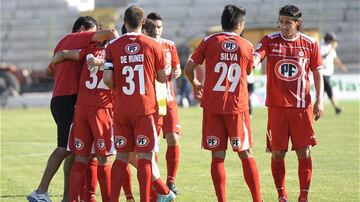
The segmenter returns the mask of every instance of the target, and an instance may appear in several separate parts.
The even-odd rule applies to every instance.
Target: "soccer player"
[[[278,26],[279,32],[266,35],[258,44],[254,53],[254,67],[267,56],[267,88],[266,105],[268,108],[267,147],[272,153],[271,168],[274,181],[278,194],[278,201],[283,202],[288,201],[288,197],[285,185],[285,167],[284,158],[288,148],[289,137],[292,143],[292,150],[295,150],[298,158],[298,175],[300,183],[300,194],[298,198],[299,202],[307,202],[312,172],[312,161],[310,153],[310,148],[318,143],[313,128],[313,114],[316,122],[322,115],[324,110],[323,103],[323,91],[322,62],[318,44],[316,40],[300,32],[302,12],[295,5],[286,5],[279,10]],[[311,107],[310,87],[308,75],[310,70],[313,72],[316,92],[315,106]]]
[[[175,185],[175,180],[177,173],[179,162],[179,148],[178,144],[180,136],[180,130],[181,128],[179,119],[178,110],[173,84],[173,79],[177,79],[181,74],[180,64],[175,42],[165,39],[161,38],[163,31],[163,21],[162,17],[158,14],[153,12],[153,13],[148,14],[147,19],[153,20],[156,26],[156,35],[155,37],[158,43],[161,45],[163,53],[165,57],[166,65],[165,71],[167,71],[166,90],[166,114],[162,117],[163,119],[161,127],[163,131],[164,137],[167,143],[166,157],[167,169],[167,185],[173,192],[177,194],[178,192]]]
[[[340,66],[343,72],[347,72],[347,70],[346,66],[342,63],[341,59],[337,56],[336,49],[338,46],[338,41],[335,33],[331,32],[329,32],[325,34],[323,42],[320,45],[320,49],[321,55],[323,59],[324,64],[323,75],[324,85],[324,89],[331,102],[332,106],[334,107],[335,111],[336,114],[340,114],[342,110],[336,103],[333,94],[330,79],[334,72],[334,63]]]
[[[70,61],[65,61],[54,66],[51,62],[47,71],[54,76],[55,84],[50,106],[52,114],[57,125],[57,148],[52,153],[49,158],[40,183],[37,189],[32,192],[27,198],[30,201],[50,201],[47,191],[52,178],[54,176],[62,162],[69,154],[66,150],[70,126],[73,119],[74,107],[77,97],[80,74],[82,65],[80,62]],[[95,41],[101,41],[110,39],[117,36],[116,30],[106,30],[96,31],[97,27],[97,23],[95,19],[89,16],[82,16],[77,19],[73,26],[72,32],[65,36],[57,45],[54,51],[54,54],[65,49],[74,49],[85,48]],[[71,164],[70,161],[65,161],[64,170],[64,201],[69,201],[69,192],[68,187]]]
[[[233,5],[226,5],[221,16],[221,21],[223,32],[217,33],[204,38],[194,52],[185,67],[185,74],[190,82],[193,86],[195,96],[201,100],[201,106],[203,110],[202,147],[212,152],[211,175],[217,198],[219,202],[226,202],[226,176],[224,166],[224,161],[226,153],[228,139],[230,140],[233,151],[237,153],[242,162],[244,178],[250,190],[254,202],[258,202],[262,201],[260,190],[260,183],[259,176],[255,160],[252,155],[250,149],[253,145],[249,111],[246,75],[250,73],[252,68],[253,62],[252,53],[253,51],[251,43],[238,35],[244,30],[246,10],[241,7]],[[205,62],[205,81],[203,86],[196,78],[194,72],[196,67]]]
[[[96,153],[99,160],[98,174],[102,196],[102,201],[109,201],[110,187],[111,163],[109,157],[113,154],[115,150],[112,139],[113,96],[113,95],[103,81],[103,67],[105,55],[105,47],[96,45],[80,50],[62,51],[57,53],[53,58],[53,62],[56,63],[64,59],[68,59],[84,61],[88,58],[87,63],[85,62],[82,70],[79,87],[79,92],[75,110],[75,118],[73,128],[73,136],[69,139],[71,151],[75,154],[75,161],[71,170],[70,195],[72,201],[77,201],[80,192],[81,184],[92,147],[94,144]],[[128,202],[134,200],[131,192],[124,187],[129,187],[130,182],[128,181],[123,185]],[[131,179],[130,169],[127,169],[128,179]]]
[[[137,152],[137,175],[140,187],[140,202],[148,202],[150,199],[150,192],[152,172],[152,160],[154,153],[158,151],[158,139],[155,121],[156,120],[157,106],[155,94],[155,80],[164,83],[166,79],[165,69],[165,64],[160,46],[151,38],[141,34],[144,12],[139,6],[131,6],[124,12],[124,23],[128,33],[113,41],[106,47],[106,58],[104,76],[104,82],[109,88],[114,90],[115,97],[114,112],[114,138],[117,151],[116,159],[113,164],[111,174],[111,190],[110,201],[114,202],[118,201],[121,187],[125,177],[124,172],[128,166],[130,152]],[[175,198],[175,194],[169,190],[160,200],[169,201]],[[161,185],[167,188],[165,184]]]

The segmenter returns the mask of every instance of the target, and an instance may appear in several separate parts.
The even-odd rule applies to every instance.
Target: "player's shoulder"
[[[315,44],[317,41],[315,38],[310,36],[303,33],[300,33],[300,36],[302,40],[306,41],[311,44]]]
[[[270,33],[266,35],[265,35],[264,39],[265,38],[272,40],[280,38],[281,36],[280,32],[274,32]]]
[[[174,46],[175,44],[176,43],[172,41],[167,39],[161,38],[160,41],[160,43],[163,43],[170,46]]]
[[[253,46],[253,44],[251,42],[244,38],[240,36],[239,35],[239,39],[245,46],[245,44],[250,48],[254,47]]]

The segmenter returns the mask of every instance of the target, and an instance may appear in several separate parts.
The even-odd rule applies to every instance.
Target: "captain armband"
[[[109,70],[114,71],[113,63],[108,61],[107,60],[104,64],[104,70]]]

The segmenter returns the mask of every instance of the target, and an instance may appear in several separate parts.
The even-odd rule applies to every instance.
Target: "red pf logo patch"
[[[121,136],[115,136],[114,140],[115,138],[115,144],[116,148],[121,148],[125,146],[127,142],[125,138]]]
[[[233,52],[237,50],[238,48],[238,46],[235,42],[231,41],[227,40],[229,41],[224,41],[222,44],[222,49],[227,52]]]
[[[127,44],[125,47],[125,51],[129,54],[136,54],[140,49],[140,45],[136,43],[130,43],[132,44]]]
[[[279,61],[275,66],[275,73],[278,78],[285,81],[292,81],[296,80],[301,77],[302,73],[303,73],[302,70],[301,65],[296,61],[288,59],[286,59]]]
[[[232,137],[231,140],[231,144],[234,149],[239,149],[241,146],[241,141],[239,137]]]
[[[97,145],[98,149],[103,150],[105,149],[105,143],[103,139],[98,139],[97,141]]]
[[[218,137],[214,136],[208,136],[207,139],[207,144],[210,148],[214,148],[218,146],[220,143],[220,141]]]
[[[76,149],[77,150],[81,150],[84,146],[84,144],[82,140],[77,138],[74,138],[74,145]]]
[[[139,135],[137,138],[136,142],[137,146],[141,147],[145,147],[149,144],[149,140],[148,137],[147,137],[143,135]]]

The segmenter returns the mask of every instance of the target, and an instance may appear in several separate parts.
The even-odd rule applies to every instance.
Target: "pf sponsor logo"
[[[116,148],[121,148],[125,146],[127,142],[127,140],[122,136],[115,136],[115,144]]]
[[[234,149],[237,149],[241,147],[241,141],[239,137],[235,137],[231,138],[231,144]]]
[[[140,49],[140,45],[136,43],[130,43],[132,44],[127,44],[125,47],[125,51],[129,54],[136,54]]]
[[[227,52],[233,52],[237,50],[238,48],[238,46],[235,42],[231,41],[224,41],[222,44],[222,49]]]
[[[210,148],[214,148],[218,146],[220,143],[220,142],[219,138],[218,138],[214,136],[208,136],[207,139],[207,144]]]
[[[277,77],[282,80],[287,81],[292,81],[296,80],[301,77],[302,73],[303,73],[302,70],[301,66],[297,61],[288,59],[284,59],[275,64],[275,68],[274,70]]]
[[[84,145],[83,141],[77,138],[74,138],[74,145],[76,150],[81,150],[84,146]]]
[[[149,140],[148,137],[147,137],[143,135],[139,135],[137,138],[136,142],[137,146],[141,147],[145,147],[149,144]]]
[[[97,145],[98,149],[103,150],[105,149],[105,141],[102,139],[98,139],[97,141]]]

